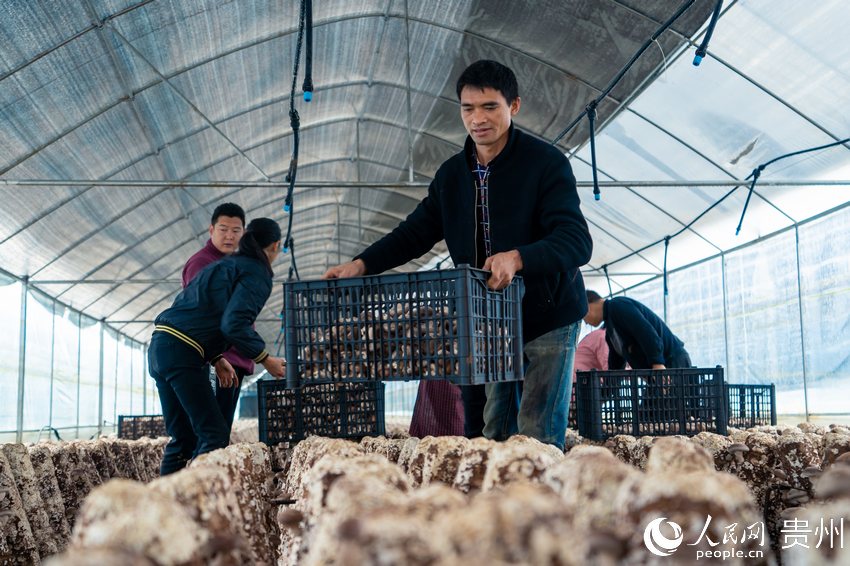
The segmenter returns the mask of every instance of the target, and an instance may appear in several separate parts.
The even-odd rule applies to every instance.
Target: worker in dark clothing
[[[157,385],[167,431],[171,438],[165,449],[160,471],[162,476],[178,471],[196,456],[226,446],[229,442],[229,429],[209,384],[207,364],[213,365],[221,385],[230,388],[237,378],[233,366],[221,355],[231,345],[256,363],[262,364],[272,376],[283,377],[285,362],[268,354],[263,340],[252,326],[271,293],[273,272],[271,266],[281,250],[281,230],[275,221],[260,217],[249,224],[239,243],[239,252],[211,265],[196,276],[176,298],[173,304],[156,318],[148,356],[150,373]]]
[[[626,362],[634,369],[690,368],[692,363],[682,341],[674,335],[663,321],[653,312],[643,304],[627,297],[616,297],[606,300],[594,291],[587,290],[588,311],[584,318],[585,322],[592,326],[597,326],[604,321],[606,330],[605,338],[609,348],[608,369],[613,370],[624,369]]]
[[[328,269],[324,278],[350,277],[381,273],[425,254],[443,239],[455,265],[468,264],[491,272],[487,285],[496,291],[506,288],[517,274],[524,278],[525,292],[522,302],[525,373],[523,382],[497,382],[463,388],[464,430],[468,436],[482,435],[493,440],[503,440],[518,433],[564,449],[574,354],[582,317],[586,311],[584,284],[579,268],[591,259],[592,240],[582,212],[571,165],[562,151],[519,130],[512,121],[522,107],[514,71],[496,61],[482,60],[473,63],[462,72],[456,84],[462,122],[469,134],[461,151],[447,159],[437,171],[425,197],[399,226],[355,257],[352,261]],[[456,405],[445,406],[445,413]]]
[[[210,222],[209,231],[210,237],[203,248],[194,254],[186,263],[183,269],[182,280],[184,288],[207,266],[237,251],[239,241],[244,231],[245,221],[245,213],[239,205],[232,203],[223,203],[215,208]],[[244,376],[254,373],[254,363],[232,347],[223,355],[233,367],[237,378],[231,387],[215,386],[215,396],[229,429],[231,430]]]

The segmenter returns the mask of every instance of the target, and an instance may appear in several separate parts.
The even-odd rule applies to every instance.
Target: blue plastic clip
[[[703,56],[698,54],[697,53],[694,57],[693,64],[695,66],[699,66],[702,60],[703,60]]]
[[[310,91],[305,91],[303,94],[304,101],[306,102],[310,102],[312,99],[312,92]]]

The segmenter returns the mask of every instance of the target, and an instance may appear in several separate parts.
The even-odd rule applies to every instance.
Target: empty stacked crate
[[[712,368],[681,368],[658,370],[631,370],[578,372],[576,383],[576,417],[580,435],[593,440],[601,440],[619,434],[638,436],[679,435],[694,435],[703,431],[726,435],[727,421],[727,402],[722,367]]]
[[[522,379],[521,299],[525,288],[519,277],[505,290],[491,291],[485,286],[489,273],[464,267],[450,270],[289,283],[284,285],[284,328],[287,364],[286,383],[260,382],[260,439],[297,439],[312,434],[341,437],[356,437],[383,434],[383,380],[447,379],[461,386]],[[316,410],[323,405],[321,419],[305,420],[309,409]],[[360,400],[354,404],[348,400],[353,397]]]
[[[727,384],[727,402],[728,426],[742,429],[762,425],[777,425],[775,388],[774,384],[761,385],[745,384]]]
[[[726,384],[727,422],[728,427],[744,429],[762,425],[777,425],[775,390],[775,385]],[[570,400],[568,426],[574,430],[578,429],[576,414],[576,387],[574,383]]]
[[[123,439],[134,440],[146,437],[153,438],[168,436],[166,429],[164,418],[162,415],[119,415],[118,420],[118,430],[117,437]]]

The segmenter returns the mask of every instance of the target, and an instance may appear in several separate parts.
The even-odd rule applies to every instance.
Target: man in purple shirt
[[[245,227],[245,214],[241,206],[231,203],[224,203],[215,208],[209,229],[210,238],[202,249],[192,256],[185,265],[182,274],[182,284],[184,289],[191,280],[207,266],[238,250],[238,245]],[[243,377],[253,373],[254,367],[252,360],[243,356],[235,348],[230,348],[223,356],[233,367],[237,376],[236,384],[232,387],[223,387],[219,384],[216,388],[216,399],[229,430],[232,426]]]

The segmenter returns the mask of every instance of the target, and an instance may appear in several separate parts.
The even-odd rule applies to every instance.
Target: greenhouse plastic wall
[[[777,413],[788,422],[810,419],[826,422],[850,422],[850,405],[845,396],[836,393],[850,389],[850,326],[847,321],[850,305],[850,252],[845,245],[850,239],[850,205],[834,212],[797,225],[772,236],[669,274],[666,302],[667,324],[684,341],[694,364],[701,367],[725,366],[728,382],[747,384],[776,384]],[[645,302],[660,315],[663,311],[658,300],[659,294],[663,297],[663,281],[660,277],[625,291],[626,295]]]
[[[86,438],[114,432],[118,414],[141,414],[147,412],[160,412],[154,384],[147,376],[144,345],[130,339],[33,289],[27,288],[26,303],[22,304],[24,283],[0,273],[0,322],[5,330],[0,349],[0,442],[29,441],[58,437],[62,439]],[[20,339],[23,331],[27,339],[22,350]]]

